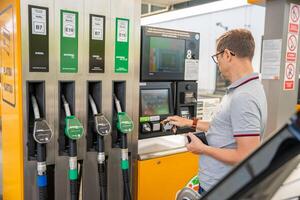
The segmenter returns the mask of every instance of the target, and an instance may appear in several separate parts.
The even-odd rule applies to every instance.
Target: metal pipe
[[[64,95],[62,95],[62,99],[65,111],[66,116],[71,116],[71,113],[69,105],[67,101],[66,100]]]
[[[114,93],[113,96],[115,101],[116,109],[118,113],[122,112],[122,108],[121,107],[120,102]]]
[[[34,95],[31,95],[32,105],[35,119],[38,120],[36,119],[40,119],[40,115],[39,108],[37,102],[37,101]]]
[[[89,100],[90,104],[93,114],[93,115],[97,115],[98,113],[96,105],[94,100],[90,94],[89,95]]]

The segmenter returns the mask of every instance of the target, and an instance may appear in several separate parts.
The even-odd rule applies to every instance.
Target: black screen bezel
[[[139,111],[139,115],[140,117],[151,116],[160,116],[160,118],[164,118],[171,115],[174,115],[175,111],[174,110],[174,98],[172,88],[172,83],[170,82],[148,82],[144,83],[141,83],[140,86],[139,94],[140,96]],[[168,96],[169,110],[169,114],[161,115],[142,115],[141,95],[141,91],[144,90],[165,90],[167,89],[168,91]]]
[[[150,42],[150,38],[153,37],[159,37],[155,35],[153,36],[145,34],[145,30],[146,29],[142,28],[142,32],[141,39],[142,42],[141,47],[141,81],[154,81],[152,80],[159,81],[184,80],[184,75],[185,67],[184,65],[184,70],[181,72],[150,72],[149,69],[149,60]],[[186,57],[186,50],[183,52],[185,52],[183,56]],[[186,47],[186,40],[182,39],[178,39],[180,40],[184,40]],[[174,39],[176,38],[171,38]]]

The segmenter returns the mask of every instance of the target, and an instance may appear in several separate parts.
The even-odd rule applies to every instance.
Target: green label
[[[69,180],[77,180],[78,178],[78,174],[77,169],[72,169],[74,170],[69,170]]]
[[[65,73],[77,73],[78,71],[78,12],[69,11],[63,10],[61,10],[61,33],[60,54],[60,72]]]
[[[144,122],[149,122],[150,121],[150,117],[148,116],[144,116],[146,117],[140,117],[140,121],[141,123]]]
[[[115,48],[115,73],[128,73],[128,59],[129,39],[129,19],[120,18],[116,18],[116,29]]]
[[[128,160],[121,160],[121,169],[124,170],[129,169],[129,164]]]

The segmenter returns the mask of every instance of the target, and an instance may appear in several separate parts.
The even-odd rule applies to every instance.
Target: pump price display
[[[65,13],[64,11],[63,16],[63,27],[64,27],[63,31],[63,35],[64,37],[75,38],[76,36],[75,29],[76,31],[76,15],[72,13]]]
[[[49,33],[48,28],[49,30],[48,17],[48,8],[44,7],[34,6],[29,5],[29,61],[29,71],[32,72],[49,72]]]
[[[31,8],[32,20],[32,34],[41,35],[46,35],[46,30],[47,30],[46,26],[47,22],[47,10],[38,8]]]
[[[105,16],[97,15],[92,15],[91,13],[90,18],[90,29],[89,50],[89,73],[104,73],[105,53]]]
[[[129,40],[129,19],[120,18],[116,18],[116,29],[115,48],[115,73],[128,73],[128,60]]]
[[[60,55],[60,71],[63,73],[77,73],[78,71],[78,13],[76,12],[71,11],[61,10],[61,34]]]
[[[128,42],[128,23],[130,23],[126,20],[119,19],[117,22],[117,41],[120,42]]]
[[[104,18],[100,16],[92,16],[92,40],[103,40],[103,30],[104,24],[103,26],[104,20]]]

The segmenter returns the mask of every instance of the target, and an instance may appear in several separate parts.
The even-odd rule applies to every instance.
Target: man
[[[187,149],[191,152],[197,154],[201,154],[199,164],[199,175],[200,185],[199,194],[209,190],[229,172],[233,166],[241,161],[260,144],[261,137],[264,131],[267,115],[267,103],[263,87],[259,80],[258,74],[253,72],[252,59],[254,54],[255,44],[252,34],[248,31],[244,29],[236,29],[225,33],[217,41],[217,53],[212,57],[218,66],[223,77],[230,81],[231,85],[227,89],[227,93],[223,98],[211,123],[201,121],[196,119],[191,120],[175,116],[170,117],[165,120],[170,123],[179,127],[188,126],[194,126],[198,130],[207,132],[207,140],[209,145],[205,145],[195,136],[191,133],[187,134],[191,137],[191,142],[187,145]]]

